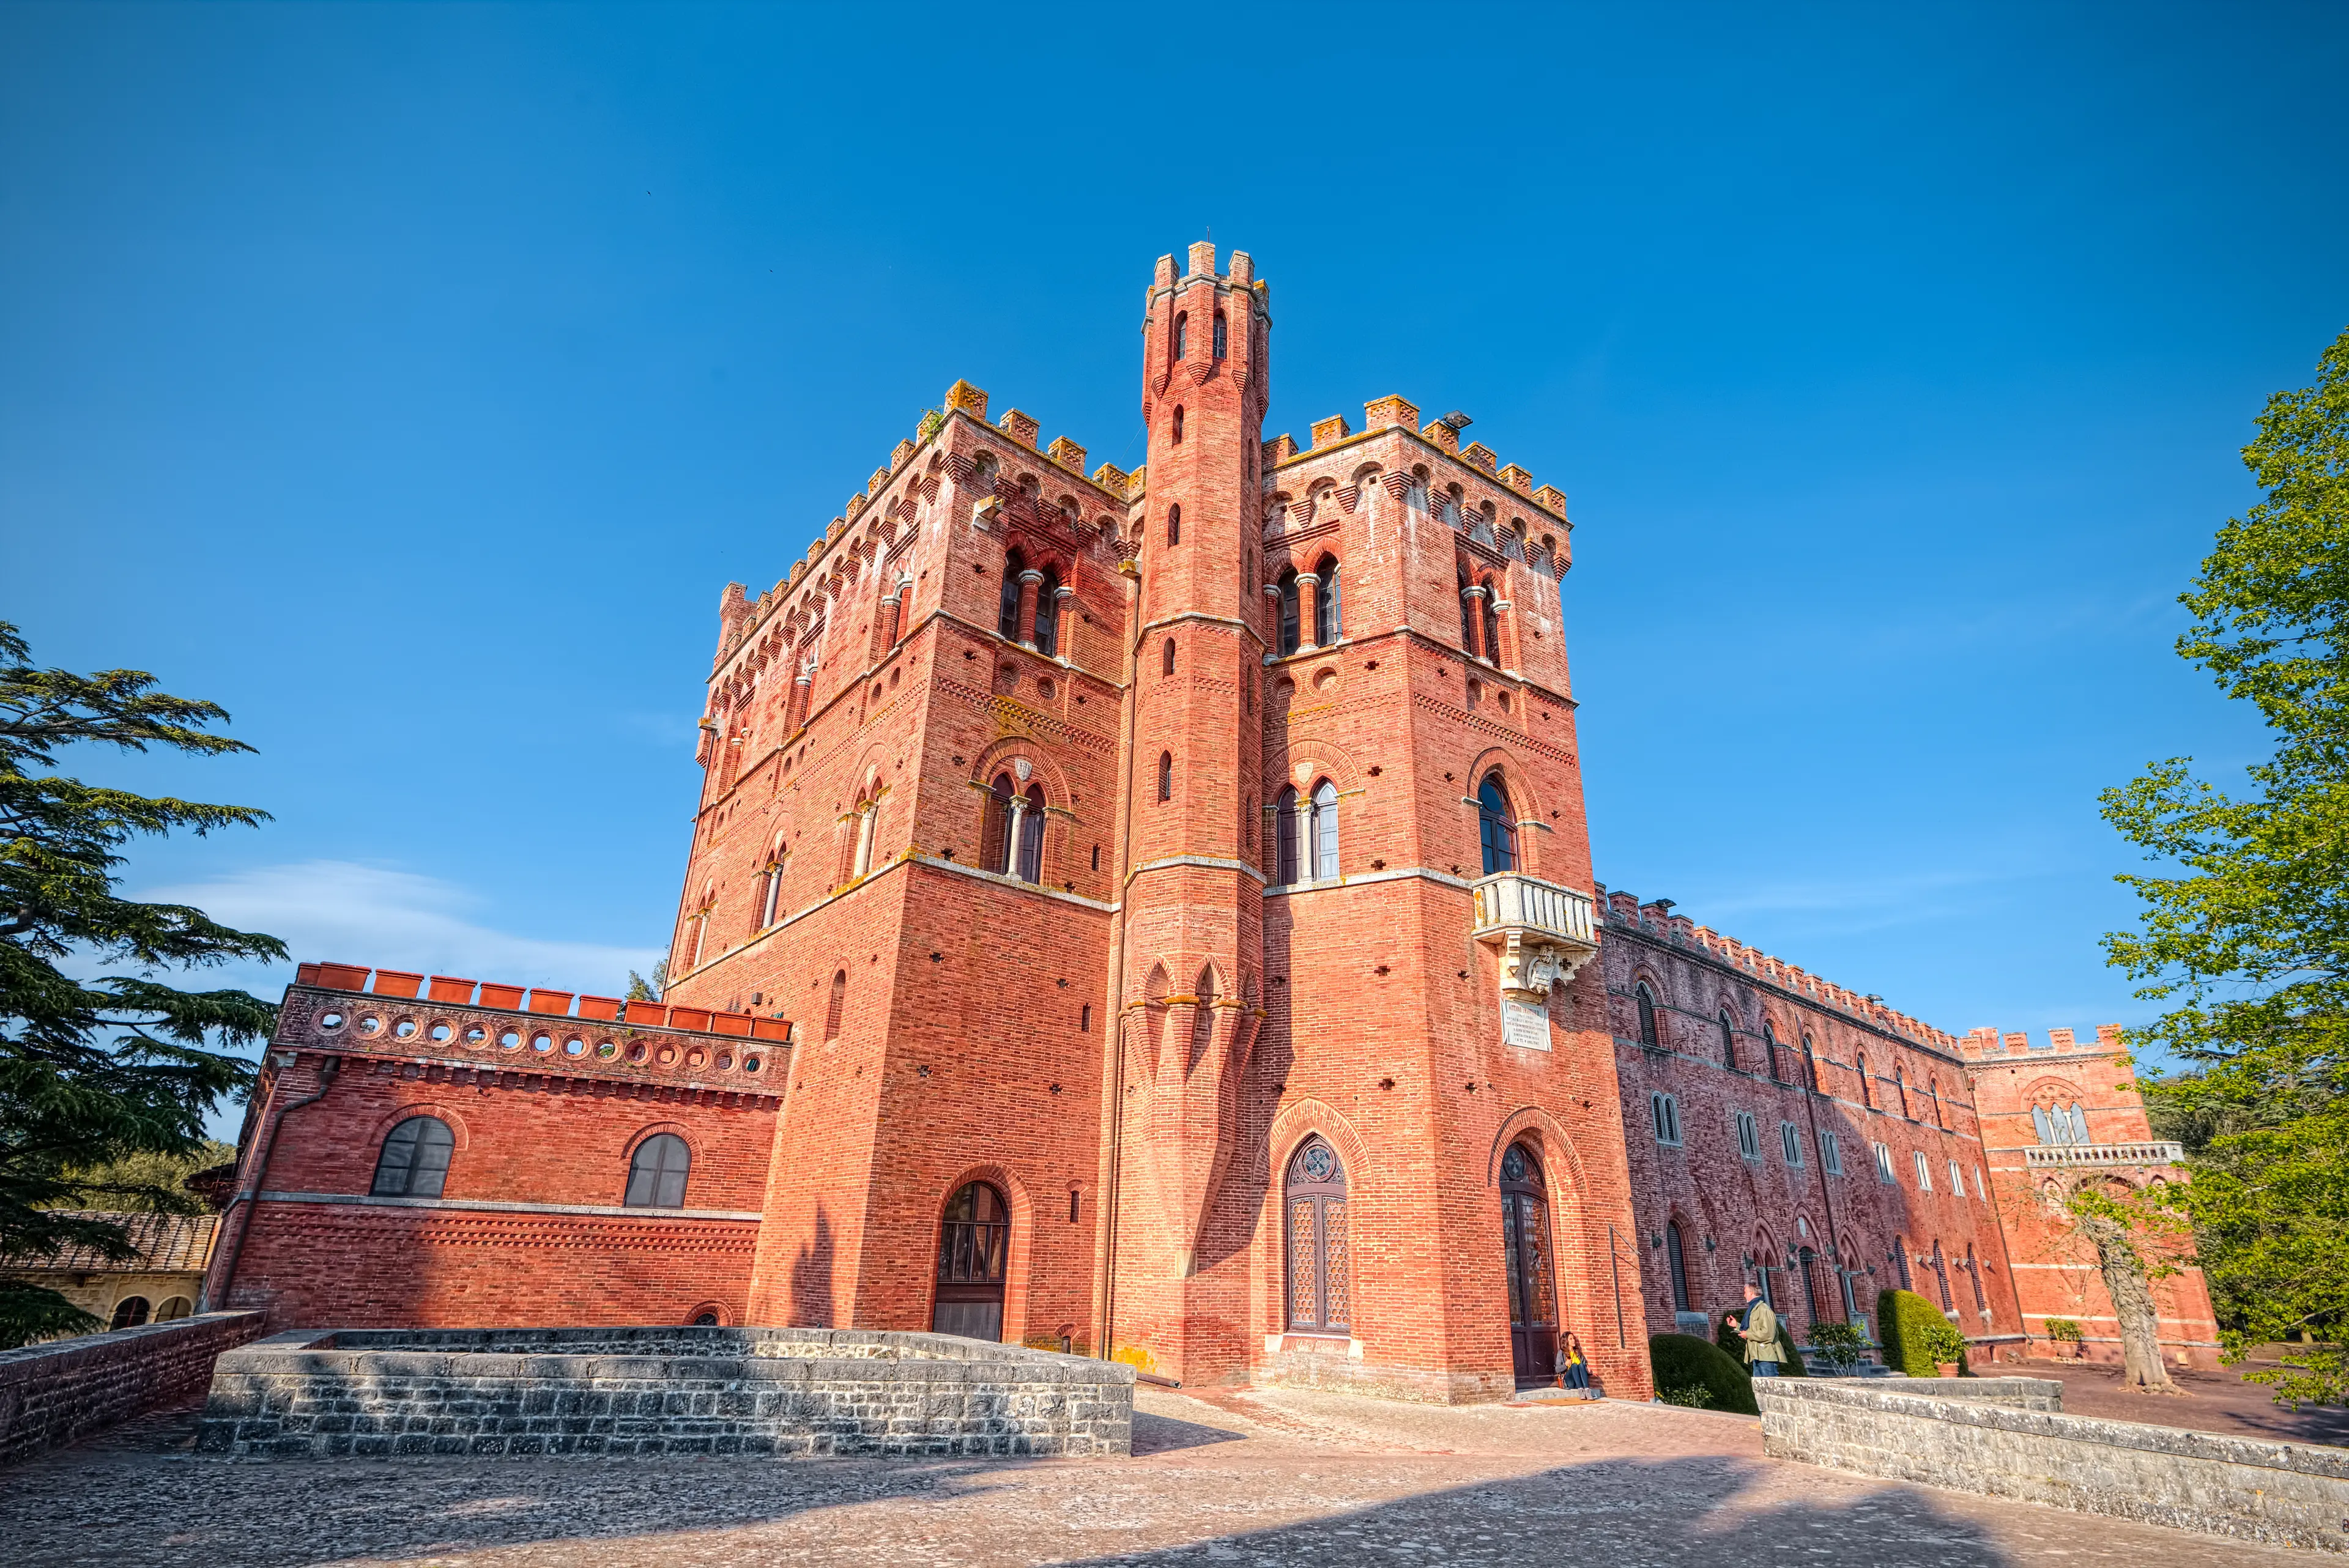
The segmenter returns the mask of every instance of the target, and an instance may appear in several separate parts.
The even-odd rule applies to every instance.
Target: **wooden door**
[[[1555,1380],[1558,1323],[1545,1183],[1537,1159],[1522,1144],[1513,1144],[1503,1158],[1501,1185],[1513,1364],[1516,1380],[1521,1386]]]

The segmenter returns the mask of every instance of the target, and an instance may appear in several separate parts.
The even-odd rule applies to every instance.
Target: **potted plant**
[[[1944,1320],[1928,1326],[1925,1332],[1925,1350],[1936,1367],[1938,1376],[1944,1377],[1961,1376],[1966,1342],[1962,1334],[1954,1325]]]
[[[2071,1359],[2080,1358],[2084,1336],[2081,1323],[2066,1318],[2048,1318],[2045,1326],[2048,1337],[2054,1345],[2059,1358]]]

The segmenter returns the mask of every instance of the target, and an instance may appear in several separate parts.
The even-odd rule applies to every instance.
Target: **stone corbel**
[[[1542,941],[1538,935],[1513,929],[1506,934],[1500,957],[1500,987],[1503,999],[1531,1006],[1544,1006],[1553,987],[1569,983],[1593,954],[1592,949]]]

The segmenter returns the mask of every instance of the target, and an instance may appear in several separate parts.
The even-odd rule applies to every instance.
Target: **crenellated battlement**
[[[1288,433],[1262,442],[1262,460],[1268,470],[1302,459],[1326,456],[1337,449],[1392,430],[1401,430],[1433,446],[1570,527],[1567,513],[1567,496],[1552,485],[1536,486],[1532,473],[1517,464],[1502,464],[1495,454],[1477,441],[1462,446],[1455,425],[1440,418],[1420,427],[1420,407],[1399,396],[1388,395],[1364,403],[1365,426],[1357,432],[1342,414],[1312,421],[1309,446],[1300,449]]]
[[[1599,882],[1596,890],[1609,924],[1644,931],[1674,944],[1706,953],[1743,972],[1806,999],[1816,1001],[1916,1041],[1956,1055],[1967,1047],[1967,1041],[1883,1004],[1880,998],[1857,993],[1674,913],[1671,899],[1643,903],[1629,892],[1610,891]]]
[[[2002,1031],[1986,1026],[1970,1029],[1960,1044],[1963,1054],[1971,1060],[1998,1060],[2034,1055],[2124,1055],[2127,1049],[2119,1024],[2104,1024],[2088,1030],[2089,1039],[2082,1040],[2080,1032],[2068,1027],[2050,1027],[2044,1043],[2033,1043],[2027,1031]]]

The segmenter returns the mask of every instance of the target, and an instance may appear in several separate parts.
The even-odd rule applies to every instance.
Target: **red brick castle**
[[[1645,1338],[1767,1290],[1797,1326],[1869,1314],[1887,1283],[1926,1291],[1994,1356],[2069,1315],[2110,1342],[2068,1239],[2034,1220],[2038,1175],[2147,1181],[2175,1151],[2150,1142],[2109,1040],[2036,1058],[1995,1037],[1959,1040],[1593,882],[1557,583],[1569,561],[1565,497],[1400,397],[1268,441],[1270,296],[1246,253],[1162,258],[1144,298],[1143,469],[1085,468],[1086,452],[959,381],[769,593],[727,587],[699,753],[706,773],[664,999],[639,1003],[330,965],[304,965],[253,1102],[207,1296],[305,1326],[704,1322],[932,1328],[1124,1358],[1164,1378],[1298,1380],[1460,1401],[1546,1374],[1571,1332],[1610,1392],[1648,1393]],[[2199,1278],[2164,1284],[2172,1353],[2206,1359],[2213,1336]]]

